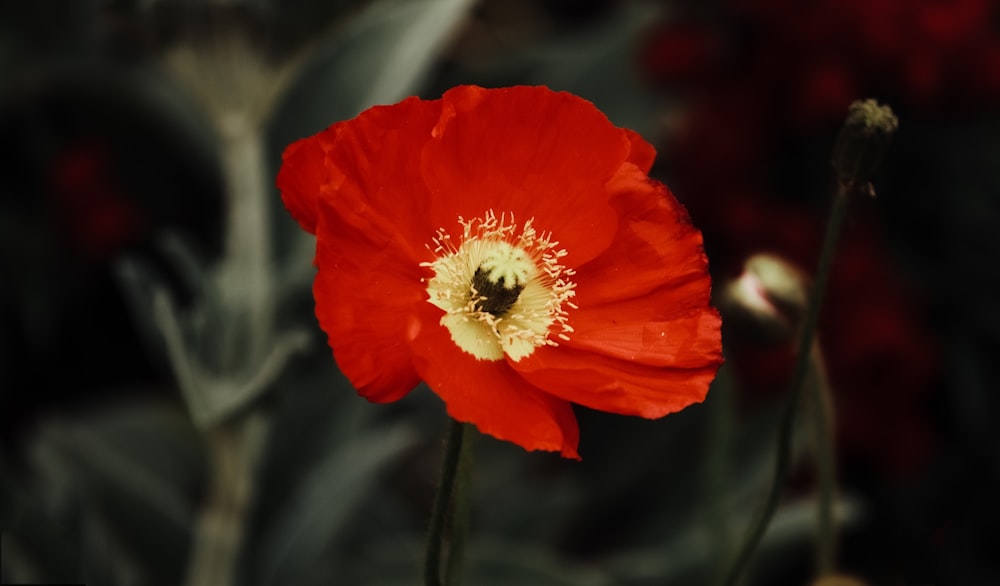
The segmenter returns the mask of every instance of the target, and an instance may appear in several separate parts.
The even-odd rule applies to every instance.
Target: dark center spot
[[[516,302],[524,286],[519,284],[515,284],[508,288],[503,276],[494,283],[488,277],[488,272],[479,267],[472,278],[472,285],[480,296],[475,305],[477,310],[487,312],[495,317],[499,317],[506,313]]]

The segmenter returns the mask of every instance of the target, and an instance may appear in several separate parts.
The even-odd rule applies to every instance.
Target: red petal
[[[703,251],[701,233],[691,224],[686,211],[663,184],[650,179],[637,167],[626,164],[607,187],[614,195],[612,203],[621,221],[614,241],[603,254],[577,269],[575,303],[582,309],[650,294],[661,287],[683,287],[691,281],[701,281],[708,287],[707,259]]]
[[[682,312],[668,304],[674,291],[667,294],[641,298],[620,304],[608,305],[596,310],[574,312],[574,330],[569,341],[560,342],[561,346],[598,353],[619,359],[649,366],[681,368],[694,368],[722,364],[720,320],[717,310],[708,306],[706,298],[699,303],[690,299],[681,300],[681,305],[701,305]],[[668,319],[658,314],[672,314]]]
[[[528,450],[559,451],[563,457],[578,459],[579,429],[570,404],[540,391],[515,373],[505,361],[480,361],[460,350],[451,339],[447,329],[439,324],[441,311],[427,304],[413,338],[413,349],[417,368],[425,382],[446,404],[449,415],[456,420],[474,424],[481,432],[518,445]]]
[[[567,266],[582,263],[604,250],[613,237],[617,218],[607,203],[606,183],[629,156],[630,140],[624,131],[613,126],[591,103],[566,93],[556,93],[542,87],[517,87],[492,90],[462,85],[444,94],[441,119],[434,130],[435,141],[428,145],[423,157],[424,176],[433,196],[430,213],[443,226],[453,225],[458,214],[467,218],[482,216],[488,208],[499,214],[513,212],[518,222],[535,218],[535,227],[542,231],[550,231],[568,252]]]
[[[636,132],[629,129],[624,129],[627,136],[631,143],[631,149],[628,158],[628,162],[634,164],[644,173],[648,173],[652,167],[655,160],[656,154],[655,148]]]
[[[378,216],[384,224],[384,234],[413,255],[421,256],[426,254],[425,246],[430,243],[440,225],[431,222],[427,212],[429,194],[425,188],[420,168],[420,153],[431,137],[431,131],[441,112],[441,101],[424,101],[411,97],[396,105],[372,107],[344,125],[327,157],[345,174],[346,179],[332,202],[332,207],[348,221],[370,229],[371,217]]]
[[[695,368],[656,368],[561,346],[557,347],[541,347],[529,356],[512,365],[527,381],[545,391],[565,400],[603,411],[649,418],[658,418],[703,400],[718,368],[718,362]]]
[[[651,366],[697,367],[721,363],[721,339],[719,314],[711,305],[711,281],[699,246],[689,249],[689,254],[700,261],[686,265],[679,271],[667,264],[678,259],[670,258],[668,249],[677,243],[655,236],[670,233],[669,228],[651,232],[653,237],[645,237],[649,229],[628,221],[608,254],[615,254],[619,245],[630,251],[620,257],[643,261],[648,265],[644,273],[637,270],[630,274],[602,275],[597,261],[581,267],[578,281],[579,307],[569,314],[569,324],[574,328],[569,340],[561,344]],[[651,219],[658,219],[656,211],[665,209],[657,203],[652,210],[634,204],[630,209]],[[616,279],[617,287],[608,289],[602,302],[593,288],[603,286],[603,279]],[[632,200],[621,200],[627,206]]]
[[[512,366],[532,384],[559,397],[601,410],[656,418],[702,400],[722,360],[720,322],[717,312],[709,306],[710,284],[700,233],[690,224],[685,211],[664,186],[647,178],[640,169],[627,164],[608,187],[616,195],[613,204],[622,220],[614,242],[603,255],[578,268],[575,303],[580,307],[570,312],[569,320],[575,331],[558,348],[544,347]]]
[[[335,191],[311,204],[318,211],[316,263],[319,269],[314,286],[317,314],[341,370],[364,397],[377,402],[395,401],[406,394],[420,381],[412,365],[407,334],[412,316],[427,301],[422,279],[432,276],[418,264],[431,256],[425,247],[434,233],[423,212],[427,195],[419,175],[419,153],[439,115],[439,102],[424,102],[413,98],[394,106],[370,108],[351,121],[343,122],[310,139],[304,148],[324,151],[326,164],[342,178]],[[316,164],[315,155],[309,162]]]
[[[439,226],[429,224],[426,212],[428,194],[421,177],[419,155],[439,117],[441,101],[427,101],[411,98],[392,106],[377,106],[364,111],[354,119],[338,123],[316,135],[294,143],[287,149],[278,180],[287,207],[307,230],[314,232],[320,196],[338,213],[359,226],[367,223],[366,217],[379,216],[383,218],[398,242],[408,247],[423,248],[431,239]]]
[[[325,149],[337,134],[336,125],[318,134],[295,142],[285,148],[282,164],[277,176],[276,183],[281,193],[285,206],[304,230],[315,234],[316,228],[318,201],[322,195],[336,189],[344,178],[340,172],[326,163]]]
[[[391,402],[403,397],[420,382],[412,362],[408,333],[417,310],[428,303],[421,279],[429,276],[416,259],[407,255],[399,248],[386,244],[388,227],[376,216],[367,216],[368,224],[358,225],[363,216],[352,217],[355,223],[347,222],[329,209],[329,202],[323,201],[318,225],[316,262],[318,270],[313,289],[316,302],[316,313],[340,368],[362,396],[374,402]]]

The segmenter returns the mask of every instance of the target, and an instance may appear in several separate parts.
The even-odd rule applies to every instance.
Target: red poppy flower
[[[551,450],[576,459],[579,433],[570,402],[600,410],[655,419],[702,400],[721,361],[720,318],[709,304],[710,284],[701,235],[666,187],[646,176],[656,152],[634,133],[614,127],[589,101],[536,86],[493,90],[462,85],[431,101],[411,98],[392,106],[377,106],[288,147],[277,181],[286,205],[302,227],[317,236],[316,312],[339,366],[361,395],[374,402],[397,401],[423,380],[443,399],[452,418],[477,425],[480,431],[529,449]]]

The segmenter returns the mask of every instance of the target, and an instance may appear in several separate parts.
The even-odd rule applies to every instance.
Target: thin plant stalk
[[[451,515],[452,521],[449,542],[449,548],[445,580],[446,586],[460,586],[464,573],[464,566],[465,550],[471,515],[471,487],[475,432],[469,424],[463,424],[464,428],[463,438],[452,496]]]
[[[833,433],[833,414],[832,395],[819,342],[814,340],[810,354],[811,368],[810,382],[814,424],[814,455],[817,474],[818,494],[817,517],[817,555],[816,562],[818,575],[825,575],[833,572],[836,550],[836,528],[833,510],[836,487],[836,478]]]
[[[817,273],[810,292],[808,309],[802,326],[796,363],[788,398],[779,426],[776,461],[770,490],[762,510],[753,524],[724,582],[725,586],[732,586],[736,584],[759,544],[778,506],[786,479],[790,468],[795,422],[804,382],[810,363],[810,349],[815,335],[821,304],[835,253],[837,239],[851,199],[851,190],[847,184],[840,182],[829,215]]]
[[[443,559],[447,522],[455,493],[465,431],[464,424],[451,419],[445,441],[440,483],[433,504],[424,565],[424,586],[443,586],[442,577]],[[462,552],[462,546],[455,543],[455,537],[464,540],[464,535],[452,535],[451,553]],[[449,567],[461,560],[448,560]],[[465,524],[465,520],[458,520],[459,525]],[[466,507],[464,513],[469,512]]]
[[[837,175],[836,189],[828,218],[816,276],[811,289],[805,318],[801,328],[796,362],[788,397],[779,425],[776,460],[771,487],[763,508],[753,524],[724,582],[725,586],[733,586],[739,580],[763,536],[778,506],[790,468],[795,421],[807,373],[813,361],[811,357],[822,300],[830,274],[840,230],[852,199],[859,194],[875,195],[870,180],[880,163],[891,138],[898,127],[898,122],[890,107],[878,105],[873,99],[852,103],[833,149],[832,163]],[[820,546],[824,556],[831,556],[822,562],[832,564],[832,476],[823,482],[831,482],[830,486],[821,489],[829,501],[821,505],[821,525],[823,515],[829,515],[829,524],[824,527],[823,539],[831,542]],[[828,432],[822,441],[830,441]]]
[[[199,512],[194,531],[192,552],[188,562],[184,584],[188,586],[226,586],[236,584],[238,562],[244,542],[247,519],[255,495],[256,473],[270,427],[270,419],[255,410],[208,429],[203,434],[208,454],[209,491]]]

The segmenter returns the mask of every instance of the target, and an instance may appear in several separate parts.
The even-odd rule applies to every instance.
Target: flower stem
[[[208,454],[209,491],[200,511],[195,525],[192,546],[184,582],[185,586],[231,586],[239,583],[238,568],[239,556],[244,544],[246,529],[256,492],[255,479],[270,428],[270,419],[257,409],[246,413],[205,431]]]
[[[814,341],[811,351],[812,378],[811,383],[813,395],[815,457],[819,487],[817,529],[818,536],[817,555],[817,574],[821,576],[833,573],[836,544],[835,536],[836,530],[833,514],[833,504],[836,485],[834,447],[832,432],[833,422],[832,396],[819,343]]]
[[[442,586],[442,555],[444,547],[446,522],[451,508],[453,525],[448,563],[448,577],[461,576],[459,568],[464,547],[465,529],[467,529],[467,519],[461,517],[468,515],[468,504],[461,501],[466,498],[463,494],[468,483],[468,468],[471,463],[471,449],[463,449],[465,426],[461,423],[451,419],[446,437],[441,472],[441,479],[433,505],[425,557],[424,576],[424,586]],[[449,579],[449,586],[456,584]],[[463,463],[463,470],[458,470]]]
[[[452,522],[445,583],[449,586],[460,586],[463,576],[465,547],[469,526],[471,503],[471,474],[473,458],[473,451],[475,435],[469,424],[463,424],[464,430],[455,482],[453,490],[451,511]]]
[[[842,181],[838,187],[828,219],[824,241],[816,277],[811,291],[809,304],[802,330],[794,373],[787,402],[781,418],[778,436],[777,456],[771,488],[763,509],[753,525],[724,583],[728,586],[734,585],[744,570],[766,530],[777,508],[790,465],[795,419],[804,381],[810,362],[810,348],[814,337],[823,296],[835,251],[835,245],[851,199],[850,189]]]
[[[780,420],[776,460],[771,487],[763,508],[751,528],[724,582],[725,586],[733,586],[738,581],[764,534],[777,508],[790,466],[795,419],[805,379],[810,367],[815,334],[824,293],[829,277],[841,226],[853,197],[861,192],[875,195],[869,181],[880,163],[888,143],[898,126],[898,121],[889,106],[880,106],[873,99],[852,103],[834,147],[832,163],[837,175],[836,190],[828,218],[818,266],[800,336],[796,362],[787,402]]]

